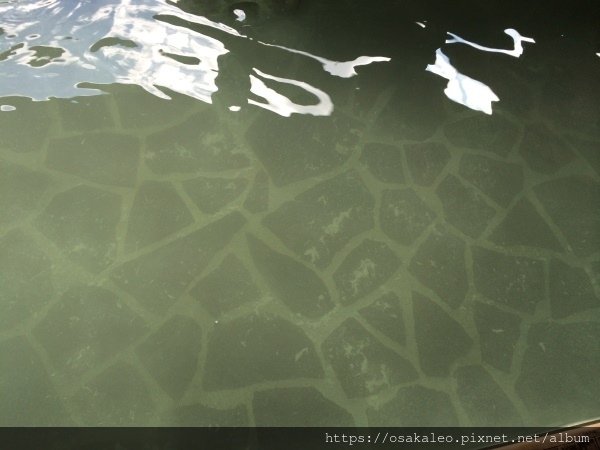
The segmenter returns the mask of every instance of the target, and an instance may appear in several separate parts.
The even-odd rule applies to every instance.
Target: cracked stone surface
[[[345,304],[351,303],[374,290],[392,276],[400,264],[400,258],[383,242],[367,239],[360,244],[347,256],[333,275],[334,280],[337,286],[341,302]]]
[[[216,253],[223,248],[232,237],[243,226],[245,219],[236,211],[185,236],[172,241],[156,250],[133,259],[116,268],[112,275],[112,279],[127,292],[134,296],[147,307],[154,310],[165,311],[186,289],[194,279],[198,272],[202,270]]]
[[[480,366],[465,366],[458,369],[455,374],[457,381],[457,393],[467,413],[470,417],[472,423],[477,424],[474,426],[484,426],[491,423],[497,424],[499,426],[522,426],[522,422],[515,407],[507,396],[496,382],[487,371]]]
[[[502,221],[493,231],[489,239],[495,243],[506,247],[517,246],[528,246],[557,251],[561,251],[562,247],[547,223],[535,209],[532,203],[525,198],[521,198],[508,212]]]
[[[466,235],[473,238],[479,237],[483,232],[490,221],[495,215],[495,210],[487,204],[480,194],[475,189],[467,187],[456,177],[452,175],[448,175],[439,185],[436,192],[442,203],[445,217],[447,222],[453,225]]]
[[[432,290],[444,301],[453,307],[459,306],[464,300],[467,290],[467,276],[464,256],[466,247],[464,241],[445,230],[434,230],[429,236],[426,241],[421,244],[411,261],[409,268],[410,272],[424,285]]]
[[[203,278],[198,283],[190,292],[193,297],[198,299],[209,312],[216,317],[245,304],[256,302],[260,297],[261,293],[244,264],[233,253],[226,256],[218,267]]]
[[[422,370],[429,375],[440,376],[447,375],[453,363],[467,353],[472,344],[472,340],[458,321],[431,300],[419,293],[413,292],[412,301],[414,314],[415,334],[416,343],[419,349],[419,357]]]
[[[323,343],[323,351],[326,358],[332,366],[340,383],[346,394],[350,398],[373,395],[392,386],[414,380],[418,376],[411,362],[406,359],[381,343],[358,322],[354,319],[349,319],[332,332]]]
[[[315,272],[301,263],[289,257],[270,249],[267,245],[249,234],[248,244],[254,261],[258,270],[277,297],[288,306],[290,310],[310,318],[319,318],[334,307],[329,293],[322,279],[317,276]]]
[[[510,371],[515,350],[519,341],[520,335],[520,327],[522,322],[520,318],[517,314],[506,312],[492,305],[482,302],[478,302],[473,306],[475,323],[479,336],[479,341],[481,352],[482,360],[496,368],[506,372]]]
[[[408,246],[417,239],[434,220],[435,214],[427,205],[412,189],[403,189],[401,190],[387,190],[383,192],[379,218],[382,231],[392,239],[404,245]]]
[[[204,375],[204,386],[210,390],[248,386],[255,383],[298,378],[322,378],[323,369],[316,355],[313,344],[301,328],[286,320],[275,317],[250,316],[215,327],[210,334],[209,338]]]
[[[445,135],[450,142],[455,145],[485,152],[493,153],[502,157],[506,157],[516,143],[518,130],[518,126],[500,115],[494,119],[480,115],[462,119],[452,123],[447,124],[444,128]]]
[[[542,301],[544,294],[545,274],[542,260],[511,256],[479,247],[472,248],[474,267],[474,280],[477,290],[491,300],[507,305],[524,312],[533,312],[537,303]]]
[[[172,317],[153,334],[143,341],[137,348],[136,353],[148,372],[166,392],[174,398],[180,398],[186,390],[196,373],[201,345],[202,334],[200,326],[191,318],[182,315]]]
[[[524,179],[523,168],[518,164],[505,162],[482,155],[467,153],[462,156],[460,161],[459,172],[460,176],[475,186],[482,192],[498,204],[506,208],[511,201],[523,188]]]
[[[393,291],[385,294],[369,305],[360,310],[360,315],[373,327],[386,336],[402,345],[406,343],[406,332],[403,319],[403,314],[402,301]]]
[[[53,304],[46,316],[34,330],[34,334],[46,351],[52,364],[57,370],[62,371],[73,377],[78,377],[102,364],[111,357],[116,350],[126,348],[142,336],[147,330],[145,322],[111,291],[99,287],[89,286],[75,286],[65,293],[60,302]]]
[[[354,426],[354,421],[351,415],[341,407],[325,397],[316,389],[312,387],[305,388],[286,388],[257,391],[254,395],[252,404],[255,420],[257,426],[280,426],[285,427],[304,426],[308,427],[347,426]]]
[[[167,237],[193,223],[193,217],[171,183],[151,181],[144,183],[138,188],[131,207],[128,222],[128,230],[125,245],[126,251],[135,251],[155,242]]]
[[[597,357],[600,343],[600,329],[596,322],[584,320],[578,323],[564,325],[550,322],[535,324],[529,331],[521,372],[516,384],[517,391],[536,420],[555,424],[562,423],[565,412],[570,413],[576,420],[593,415],[598,410],[599,404],[598,396],[600,388],[593,375],[598,372],[600,363]],[[546,405],[544,409],[538,408],[542,404]],[[549,400],[548,393],[552,394]]]
[[[19,324],[48,304],[52,297],[54,289],[52,278],[52,271],[51,260],[23,231],[14,230],[3,237],[0,241],[0,279],[2,287],[0,291],[0,311],[2,312],[0,322],[0,330],[9,329]]]
[[[402,149],[387,144],[375,143],[369,143],[364,146],[361,157],[361,162],[367,166],[372,174],[382,182],[391,183],[403,184],[405,180],[402,163],[402,158],[398,157]]]
[[[320,268],[327,266],[335,254],[353,237],[373,227],[374,199],[356,172],[347,172],[325,181],[302,193],[293,200],[286,202],[265,218],[265,225],[271,230],[292,250],[300,257]]]
[[[418,185],[423,186],[428,186],[432,185],[451,159],[451,154],[444,144],[433,142],[424,143],[408,144],[404,146],[408,166],[413,182]]]
[[[418,385],[399,388],[393,399],[377,408],[369,408],[367,412],[370,423],[377,426],[410,427],[428,426],[432,427],[447,426],[457,426],[459,422],[456,411],[448,394],[444,392],[431,389]]]
[[[116,255],[117,225],[120,219],[121,200],[118,195],[88,186],[81,185],[57,194],[37,219],[36,226],[41,232],[65,253],[68,258],[92,272],[99,272],[107,267],[113,262]]]
[[[540,173],[549,174],[555,173],[560,169],[574,160],[575,156],[573,152],[562,139],[556,136],[549,130],[539,126],[534,126],[525,130],[524,136],[520,146],[520,153],[525,160],[528,166],[533,170]]]
[[[416,426],[563,425],[596,417],[600,408],[600,150],[599,94],[587,64],[599,64],[596,57],[574,59],[561,37],[552,45],[536,35],[537,56],[513,60],[461,45],[464,59],[450,57],[465,74],[489,83],[499,97],[490,116],[462,107],[443,96],[446,81],[424,70],[444,40],[429,27],[391,36],[379,27],[369,37],[354,33],[343,43],[322,33],[321,3],[296,18],[308,27],[287,27],[296,20],[266,20],[252,30],[267,44],[282,36],[281,45],[340,61],[361,54],[390,56],[392,62],[357,66],[357,75],[345,80],[324,72],[320,61],[248,40],[240,53],[236,47],[243,38],[227,35],[228,57],[220,59],[212,105],[169,91],[170,100],[158,98],[133,85],[101,85],[106,95],[35,101],[16,96],[1,99],[14,111],[0,111],[0,408],[0,426]],[[331,96],[335,108],[330,116],[293,115],[286,118],[247,103],[248,73],[254,67],[279,78],[313,84]],[[309,106],[317,101],[299,86],[265,78],[267,88]],[[485,43],[506,38],[488,26]],[[368,20],[377,8],[358,8],[360,20]],[[557,50],[562,58],[540,58]]]
[[[96,183],[117,186],[134,186],[139,163],[140,147],[139,140],[127,134],[106,133],[88,133],[65,138],[57,138],[50,141],[47,152],[46,163],[47,167],[86,179]]]

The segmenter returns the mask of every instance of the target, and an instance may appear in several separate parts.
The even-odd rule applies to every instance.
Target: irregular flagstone
[[[383,182],[390,183],[397,183],[402,184],[405,180],[402,164],[402,150],[395,146],[379,143],[367,143],[363,148],[360,161],[369,168],[370,172],[378,179]]]
[[[516,390],[528,409],[534,421],[539,424],[564,425],[565,416],[575,421],[597,416],[600,406],[600,384],[597,377],[600,372],[600,327],[597,322],[589,321],[569,324],[543,323],[534,325],[529,331],[527,341],[527,349],[523,355],[520,375],[516,383]]]
[[[552,259],[550,266],[549,282],[550,304],[553,318],[561,318],[587,310],[600,308],[600,300],[595,293],[589,277],[586,273],[584,269],[570,266],[558,259]],[[600,318],[600,309],[596,313]]]
[[[192,280],[208,265],[213,256],[227,245],[235,233],[239,231],[246,221],[244,217],[238,212],[234,212],[199,229],[173,241],[151,252],[124,263],[113,271],[111,277],[120,287],[134,296],[144,306],[151,310],[162,312],[166,311],[183,293]]]
[[[137,369],[125,362],[118,362],[102,372],[78,390],[70,401],[84,426],[140,426],[149,424],[154,415],[154,402]]]
[[[411,83],[401,83],[390,98],[387,104],[380,113],[375,123],[375,135],[380,136],[390,135],[396,140],[411,140],[422,141],[432,136],[438,128],[442,126],[445,119],[442,95],[432,95],[432,90],[437,90],[437,79],[405,75],[411,77]]]
[[[119,186],[134,186],[136,182],[140,151],[140,143],[138,139],[132,136],[111,132],[96,132],[67,137],[59,137],[50,140],[47,152],[46,167],[70,174],[101,184]]]
[[[276,252],[254,237],[248,234],[248,243],[252,257],[259,271],[278,298],[288,306],[292,311],[314,319],[322,316],[333,308],[334,304],[331,300],[330,295],[322,279],[312,270],[286,255]]]
[[[172,185],[168,182],[146,181],[138,189],[129,213],[127,233],[125,243],[126,252],[132,252],[159,241],[191,224],[194,220],[187,207]]]
[[[461,324],[455,320],[439,306],[428,298],[413,291],[412,299],[416,340],[421,367],[424,373],[433,376],[447,376],[456,360],[467,354],[473,343]]]
[[[500,115],[486,116],[480,114],[460,120],[445,125],[444,130],[446,136],[451,143],[460,147],[466,147],[487,152],[491,152],[503,157],[508,155],[517,141],[519,134],[519,129],[517,125]]]
[[[417,373],[411,362],[382,344],[359,323],[356,319],[350,318],[343,323],[326,338],[322,345],[324,355],[331,365],[344,391],[348,397],[353,398],[374,395],[399,384],[417,379]]]
[[[547,223],[540,215],[530,201],[524,197],[519,200],[508,212],[503,220],[493,231],[489,238],[490,241],[502,246],[525,246],[536,247],[549,250],[562,251],[562,247]]]
[[[261,115],[249,128],[246,135],[246,139],[258,158],[264,166],[275,186],[281,186],[326,173],[343,164],[354,150],[357,145],[358,138],[353,130],[358,130],[358,124],[345,116],[335,115],[327,118],[302,115],[293,115],[289,117],[282,117],[274,115]]]
[[[469,417],[471,426],[480,427],[493,425],[498,426],[523,426],[523,422],[514,405],[503,390],[483,367],[472,365],[457,369],[454,374],[457,384],[457,393],[464,409]]]
[[[514,352],[520,337],[520,332],[521,320],[518,315],[502,311],[494,306],[481,302],[475,302],[473,305],[473,312],[475,324],[479,335],[479,341],[481,352],[482,360],[487,363],[496,368],[506,372],[510,372]]]
[[[242,387],[263,382],[301,378],[322,378],[324,374],[312,342],[300,327],[280,317],[252,315],[217,325],[210,333],[204,371],[203,386],[209,391]]]
[[[52,183],[51,178],[46,174],[29,169],[23,166],[0,160],[0,212],[0,227],[9,226],[21,220],[26,218],[32,213],[38,210],[41,198],[47,190],[51,187]]]
[[[583,176],[569,176],[540,184],[533,189],[549,216],[560,229],[577,256],[588,256],[600,250],[600,201],[600,183],[589,177]]]
[[[388,190],[383,191],[379,217],[381,230],[392,239],[404,245],[411,245],[433,221],[436,215],[427,205],[424,201],[419,198],[415,191],[410,189]]]
[[[52,109],[51,102],[34,102],[29,99],[21,97],[11,97],[10,104],[17,108],[8,114],[2,114],[2,119],[0,122],[0,152],[4,149],[17,153],[27,153],[41,150],[48,135],[50,130],[56,124],[56,119],[51,110]]]
[[[0,342],[0,392],[2,392],[2,406],[0,410],[0,426],[5,427],[38,426],[68,426],[73,424],[52,384],[50,375],[46,371],[40,357],[24,336],[19,336]]]
[[[389,292],[379,298],[368,306],[363,308],[359,311],[360,315],[374,328],[386,336],[404,346],[406,339],[406,332],[403,317],[402,307],[400,298],[393,292]]]
[[[89,131],[103,128],[114,127],[114,122],[107,105],[106,96],[102,95],[97,96],[79,97],[75,99],[58,99],[57,104],[60,117],[61,115],[62,129],[69,131]]]
[[[190,294],[202,303],[209,311],[213,315],[217,317],[227,312],[245,304],[257,301],[260,297],[260,292],[253,280],[250,274],[242,262],[233,254],[229,254],[224,259],[220,265],[213,271],[200,280],[198,284],[191,290]]]
[[[531,125],[525,129],[519,152],[531,169],[537,172],[545,174],[554,174],[561,168],[573,161],[576,155],[560,137],[554,134],[545,125]]]
[[[73,377],[78,377],[101,364],[109,358],[125,349],[146,332],[146,326],[143,320],[112,292],[99,287],[79,285],[68,290],[63,296],[60,301],[52,306],[46,315],[33,330],[33,334],[47,353],[50,361],[57,370]]]
[[[366,239],[349,253],[334,273],[333,278],[338,289],[341,303],[346,304],[352,303],[376,289],[391,277],[399,267],[401,263],[400,258],[383,242]]]
[[[36,313],[51,300],[54,292],[52,277],[52,261],[43,253],[32,239],[20,230],[13,230],[0,239],[0,332],[9,329],[21,323]]]
[[[514,197],[523,190],[524,180],[523,168],[518,164],[500,161],[482,155],[466,153],[462,157],[460,161],[459,172],[460,176],[471,183],[499,205],[507,207]]]
[[[249,425],[248,413],[245,407],[241,405],[233,408],[225,409],[212,408],[201,404],[192,404],[177,407],[167,411],[162,414],[162,422],[164,426],[181,427],[245,427]]]
[[[356,172],[351,171],[322,182],[297,196],[294,200],[286,202],[265,218],[264,224],[299,256],[320,268],[326,267],[336,253],[340,250],[355,236],[373,227],[373,217],[374,199]]]
[[[201,349],[202,332],[200,326],[192,319],[185,316],[177,315],[166,321],[161,327],[142,342],[136,349],[138,357],[148,372],[172,398],[177,399],[183,395],[196,373]]]
[[[412,179],[415,184],[422,186],[431,186],[442,172],[450,160],[451,156],[450,152],[444,144],[435,142],[427,142],[423,143],[405,144],[404,147],[408,168]]]
[[[513,256],[474,246],[472,250],[473,258],[473,269],[475,286],[479,292],[491,300],[511,307],[523,312],[532,313],[538,303],[544,299],[545,285],[545,277],[543,264],[542,260]]]
[[[568,141],[572,146],[576,150],[585,158],[598,175],[600,175],[600,151],[597,150],[600,148],[600,142],[584,139],[574,136],[569,136]]]
[[[202,212],[210,214],[217,212],[237,198],[243,193],[248,183],[246,179],[237,177],[232,179],[225,178],[205,177],[200,177],[182,182],[185,191]]]
[[[117,106],[119,116],[121,125],[127,129],[152,128],[162,127],[175,121],[193,107],[199,103],[194,98],[171,91],[167,92],[171,99],[163,99],[147,92],[140,87],[133,85],[126,85],[111,84],[113,85],[103,86],[103,90],[110,92]],[[198,123],[201,127],[202,122]]]
[[[256,426],[265,427],[350,427],[355,425],[352,415],[344,409],[326,397],[314,387],[292,387],[257,391],[254,395],[252,404]]]
[[[422,283],[436,293],[447,304],[454,308],[460,305],[464,300],[468,286],[465,261],[465,244],[463,240],[444,230],[434,230],[425,242],[423,242],[412,259],[408,270]]]
[[[459,420],[455,409],[448,394],[421,386],[416,385],[399,388],[394,398],[378,408],[367,408],[367,414],[370,425],[378,427],[455,427],[459,425]]]
[[[269,179],[267,173],[263,170],[259,170],[256,175],[246,197],[244,204],[245,209],[252,213],[257,213],[267,211],[269,207]]]
[[[250,166],[250,160],[247,155],[247,150],[239,146],[231,134],[225,128],[214,111],[209,110],[193,115],[183,123],[155,133],[148,136],[146,145],[147,150],[144,156],[146,165],[155,173],[160,174],[185,173],[192,173],[199,170],[210,171],[220,171],[243,168]]]
[[[562,71],[547,77],[547,81],[541,92],[538,110],[553,126],[570,129],[589,136],[600,137],[600,120],[597,113],[597,108],[599,101],[599,96],[590,78],[590,73],[586,70],[580,71],[575,68],[583,56],[579,52],[580,58],[567,63],[563,57],[556,61],[564,67],[573,67],[574,70]],[[568,83],[563,82],[567,77],[571,81]]]
[[[36,220],[36,226],[40,232],[56,244],[67,257],[91,272],[100,272],[112,263],[116,255],[116,228],[120,218],[121,208],[121,199],[119,195],[87,186],[81,185],[55,195],[53,199]]]
[[[495,210],[479,195],[475,189],[466,186],[456,177],[452,175],[448,175],[438,186],[436,190],[437,195],[441,200],[446,220],[468,236],[475,238],[479,237],[493,217],[495,216]]]

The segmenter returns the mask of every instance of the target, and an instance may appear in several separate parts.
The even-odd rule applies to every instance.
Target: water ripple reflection
[[[225,43],[231,39],[252,40],[233,28],[205,17],[184,12],[176,6],[160,0],[105,0],[93,1],[38,0],[0,5],[1,26],[4,31],[0,38],[3,46],[0,56],[0,76],[4,80],[0,87],[0,96],[25,96],[37,101],[86,95],[97,95],[103,93],[88,84],[99,85],[115,83],[138,85],[155,96],[169,99],[168,91],[172,91],[209,103],[218,89],[216,81],[219,74],[219,57],[230,52]],[[246,75],[250,80],[250,92],[265,101],[248,99],[247,103],[287,117],[293,113],[317,115],[329,115],[333,110],[333,103],[326,92],[304,81],[281,77],[253,68],[253,72]],[[332,75],[346,78],[356,75],[355,66],[390,60],[385,57],[359,56],[351,61],[333,61],[301,51],[253,40],[254,46],[275,47],[316,60],[322,64],[324,70]],[[292,85],[305,91],[318,101],[310,105],[299,105],[266,84],[264,80]],[[236,104],[232,110],[240,109]]]

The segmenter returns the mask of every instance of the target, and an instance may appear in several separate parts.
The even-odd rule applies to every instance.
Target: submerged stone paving
[[[177,97],[169,102],[125,86],[107,87],[111,95],[67,101],[15,102],[16,111],[0,113],[0,390],[5,395],[0,408],[0,425],[348,426],[561,425],[597,416],[600,409],[600,128],[575,107],[542,106],[537,118],[527,109],[520,120],[502,108],[491,117],[448,104],[435,79],[422,76],[416,86],[347,97],[330,117],[282,116],[247,107],[238,112]],[[577,94],[565,92],[569,105]],[[555,92],[543,102],[557,102]]]

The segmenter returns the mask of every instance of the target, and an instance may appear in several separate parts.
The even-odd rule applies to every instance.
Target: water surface
[[[600,100],[599,15],[596,2],[451,2],[278,2],[75,0],[9,1],[0,2],[0,352],[0,425],[283,425],[298,426],[563,425],[600,416]]]

